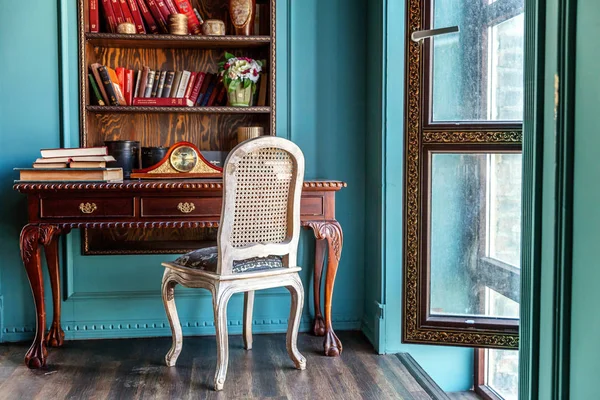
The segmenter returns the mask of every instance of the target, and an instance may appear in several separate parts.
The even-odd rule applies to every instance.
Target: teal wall
[[[301,146],[306,156],[306,177],[345,180],[349,186],[338,195],[337,216],[344,229],[344,248],[334,295],[333,320],[335,329],[359,329],[363,310],[365,139],[365,74],[355,55],[365,52],[365,34],[357,27],[363,22],[365,2],[358,0],[325,3],[314,1],[293,2],[278,1],[277,15],[278,39],[278,135],[289,137]],[[49,1],[36,0],[25,10],[14,2],[0,2],[0,72],[11,78],[0,80],[0,93],[11,93],[0,100],[0,127],[3,155],[0,159],[1,244],[0,295],[2,299],[0,342],[30,339],[35,325],[33,301],[19,254],[18,235],[25,222],[25,197],[12,191],[13,167],[29,165],[39,154],[39,148],[78,144],[76,9],[73,2],[65,0]],[[162,270],[160,262],[174,256],[81,256],[79,231],[73,231],[66,243],[63,272],[64,290],[69,297],[63,304],[63,323],[67,339],[170,335],[159,293]],[[185,334],[212,334],[213,330],[211,301],[207,291],[177,289],[176,294]],[[255,310],[255,332],[277,332],[286,330],[290,295],[284,290],[277,289],[259,293]],[[299,261],[305,268],[302,275],[310,300],[312,291],[313,240],[309,232],[303,232]],[[241,296],[232,298],[229,313],[232,334],[241,331]],[[309,330],[309,306],[306,302],[302,330]]]
[[[403,223],[402,215],[403,187],[404,108],[404,83],[405,1],[368,1],[368,26],[367,37],[369,53],[368,59],[372,66],[369,70],[367,83],[369,104],[367,108],[367,188],[368,192],[366,216],[369,233],[365,238],[367,256],[365,266],[365,314],[363,318],[363,331],[381,353],[409,352],[434,380],[446,391],[468,390],[473,385],[473,349],[439,346],[409,345],[401,343],[402,309]]]
[[[598,161],[598,152],[600,148],[600,137],[598,129],[597,114],[600,107],[600,78],[598,74],[598,66],[600,62],[600,44],[597,39],[600,34],[600,4],[595,0],[577,0],[577,22],[575,102],[575,145],[573,195],[573,262],[571,314],[571,339],[570,391],[572,399],[587,399],[598,398],[598,383],[595,378],[600,367],[600,341],[600,314],[597,309],[600,304],[600,293],[597,288],[600,281],[600,265],[598,247],[600,240],[600,213],[598,209],[600,202],[600,165]]]

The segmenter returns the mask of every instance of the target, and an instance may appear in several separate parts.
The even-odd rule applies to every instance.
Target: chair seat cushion
[[[211,272],[216,272],[218,260],[218,255],[217,246],[200,249],[190,252],[176,259],[173,263],[183,267]],[[270,256],[266,257],[257,257],[243,260],[233,261],[232,273],[238,273],[249,272],[279,268],[283,267],[282,257],[277,256]]]

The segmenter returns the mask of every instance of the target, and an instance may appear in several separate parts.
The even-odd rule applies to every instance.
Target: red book
[[[119,0],[110,0],[117,24],[117,25],[122,23],[125,22],[125,18],[120,5]]]
[[[227,98],[227,90],[224,85],[225,84],[222,84],[218,95],[215,104],[217,106],[226,106],[227,104],[228,99]]]
[[[200,23],[194,12],[193,8],[189,0],[174,0],[177,8],[179,12],[186,15],[188,19],[188,31],[195,35],[201,35],[201,30]]]
[[[141,13],[151,33],[155,34],[158,33],[158,27],[156,22],[153,17],[144,0],[132,0],[132,1],[137,3],[139,10]]]
[[[157,4],[159,8],[161,13],[167,22],[171,13],[169,9],[165,3],[165,0],[152,0]]]
[[[134,81],[134,71],[129,69],[128,68],[125,72],[124,94],[127,105],[132,105],[133,99],[133,93],[134,87],[133,89]]]
[[[152,15],[156,21],[158,26],[163,33],[168,33],[167,21],[165,17],[162,13],[160,8],[156,0],[143,0],[146,1],[149,9]]]
[[[179,13],[179,12],[175,6],[175,5],[172,0],[164,0],[167,8],[168,9],[170,14],[175,14]]]
[[[190,75],[190,77],[188,81],[188,84],[185,91],[184,98],[189,99],[191,95],[191,93],[195,85],[195,81],[198,74],[197,72],[191,72]]]
[[[111,0],[102,0],[102,4],[103,8],[105,14],[109,29],[111,33],[116,33],[117,31],[117,24],[114,12],[111,5]]]
[[[195,104],[197,100],[206,75],[205,71],[197,73],[195,84],[189,97],[189,100],[194,104]]]
[[[193,104],[188,99],[180,98],[133,98],[133,106],[154,106],[177,107],[192,106]]]
[[[99,19],[98,0],[89,0],[89,32],[91,32],[95,33],[99,32]]]
[[[146,31],[140,10],[138,8],[136,0],[126,0],[128,4],[133,19],[136,26],[136,29],[137,33],[144,34],[146,33]]]
[[[125,94],[125,68],[121,67],[116,67],[115,70],[117,77],[120,89],[121,89],[121,93]]]
[[[215,102],[221,89],[221,86],[223,86],[222,79],[219,78],[219,80],[217,84],[212,92],[206,105],[208,107],[215,105]]]
[[[135,22],[132,15],[126,0],[120,0],[120,4],[123,15],[126,22],[133,23],[135,24]]]

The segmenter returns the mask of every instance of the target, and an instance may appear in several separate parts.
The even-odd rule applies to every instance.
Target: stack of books
[[[106,147],[93,147],[89,148],[77,148],[41,149],[41,158],[36,159],[31,168],[15,168],[20,174],[19,180],[24,181],[99,181],[110,182],[123,180],[123,172],[122,168],[107,168],[107,163],[116,161],[114,157],[108,155]]]

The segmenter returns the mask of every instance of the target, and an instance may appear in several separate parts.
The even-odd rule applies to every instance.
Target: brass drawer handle
[[[188,214],[195,210],[195,205],[192,203],[185,202],[183,203],[179,203],[177,207],[179,211],[180,211],[185,214]]]
[[[95,211],[97,210],[97,205],[94,203],[80,203],[79,208],[82,213],[87,214],[91,214]]]

